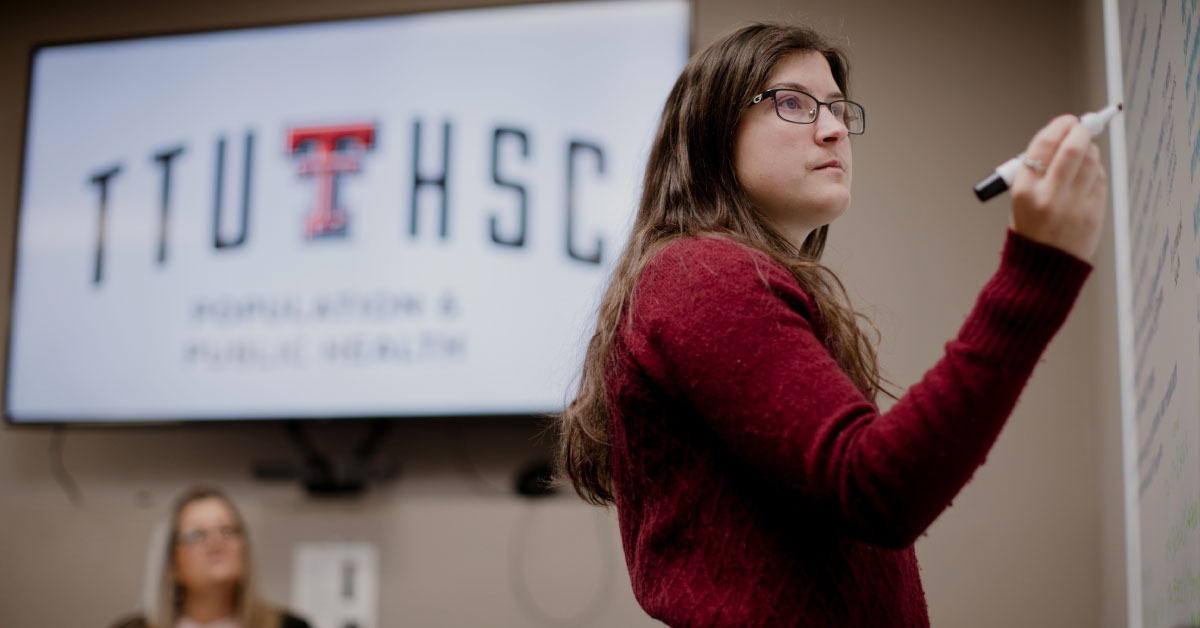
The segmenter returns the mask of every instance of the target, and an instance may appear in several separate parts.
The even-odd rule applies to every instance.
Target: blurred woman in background
[[[142,613],[116,623],[113,628],[310,628],[306,621],[268,605],[258,595],[253,576],[248,539],[244,523],[232,501],[221,490],[210,487],[192,487],[179,496],[171,513],[165,549],[148,578],[157,585],[147,595]]]

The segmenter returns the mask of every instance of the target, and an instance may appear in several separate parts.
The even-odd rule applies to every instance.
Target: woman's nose
[[[829,109],[827,105],[818,105],[819,110],[817,118],[814,123],[816,126],[816,136],[818,140],[824,143],[832,143],[840,140],[848,135],[848,130],[844,122]]]

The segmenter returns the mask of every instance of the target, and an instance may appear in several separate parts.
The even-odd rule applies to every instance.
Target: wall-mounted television
[[[691,9],[685,0],[618,0],[527,5],[39,46],[32,53],[16,242],[4,410],[10,423],[115,423],[235,420],[523,415],[559,409],[574,378],[598,296],[627,234],[661,105],[688,56]]]

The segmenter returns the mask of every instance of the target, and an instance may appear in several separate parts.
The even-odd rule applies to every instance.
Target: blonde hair
[[[249,536],[240,513],[230,498],[220,489],[207,486],[195,486],[184,491],[176,500],[166,521],[158,528],[148,563],[147,587],[144,592],[143,613],[147,628],[173,628],[181,613],[186,591],[176,582],[174,550],[179,531],[179,519],[184,508],[191,503],[205,499],[218,499],[229,509],[242,533],[243,545],[243,574],[237,587],[235,605],[240,628],[280,628],[282,619],[280,612],[269,605],[259,596],[253,575]]]

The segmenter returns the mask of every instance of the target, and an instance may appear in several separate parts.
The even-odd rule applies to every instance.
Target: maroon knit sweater
[[[616,365],[608,375],[615,498],[626,558],[636,599],[648,613],[672,626],[787,626],[826,627],[929,626],[913,542],[946,507],[984,460],[1043,350],[1066,317],[1091,267],[1082,260],[1009,232],[999,270],[985,286],[957,338],[946,345],[945,356],[887,412],[881,414],[841,370],[827,349],[825,325],[812,300],[786,269],[762,254],[718,238],[691,238],[670,245],[651,261],[640,279],[615,346]]]

